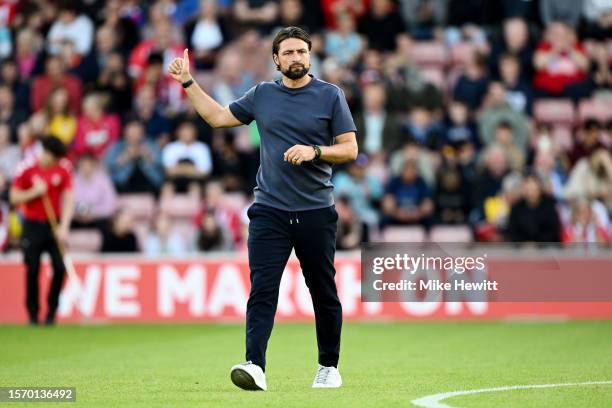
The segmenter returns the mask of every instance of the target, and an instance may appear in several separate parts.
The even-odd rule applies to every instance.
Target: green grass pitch
[[[410,407],[413,399],[436,393],[512,385],[564,383],[612,380],[612,321],[588,322],[492,322],[344,323],[340,369],[345,384],[339,390],[310,389],[316,366],[316,343],[313,323],[277,324],[268,347],[267,392],[247,392],[235,388],[229,378],[229,367],[243,360],[244,342],[244,326],[231,324],[163,325],[56,326],[52,327],[0,326],[0,386],[74,386],[77,390],[77,403],[0,403],[2,407],[167,407]],[[443,402],[454,407],[612,407],[612,385],[592,385],[577,387],[520,390],[462,396],[447,399]]]

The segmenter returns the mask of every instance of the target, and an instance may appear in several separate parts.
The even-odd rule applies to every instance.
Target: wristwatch
[[[194,83],[194,82],[193,78],[192,78],[187,81],[182,83],[182,87],[186,89],[187,88]]]
[[[319,145],[314,145],[312,146],[315,152],[315,156],[313,160],[311,161],[316,161],[320,159],[322,153],[321,149]]]

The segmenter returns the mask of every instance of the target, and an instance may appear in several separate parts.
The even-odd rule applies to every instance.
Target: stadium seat
[[[152,220],[156,210],[156,202],[154,197],[152,194],[144,193],[138,194],[121,194],[118,198],[119,207],[129,210],[133,217],[137,220]]]
[[[448,57],[446,48],[443,43],[434,41],[422,41],[420,42],[414,42],[411,49],[411,59],[414,64],[421,67],[431,67],[444,68],[448,62]]]
[[[383,236],[384,242],[413,242],[420,243],[425,242],[426,233],[424,228],[420,226],[388,226],[383,232]]]
[[[607,123],[608,121],[612,120],[612,102],[608,100],[598,99],[588,99],[580,101],[578,112],[578,116],[580,121],[591,118],[599,120],[603,124]]]
[[[549,123],[558,125],[562,124],[567,125],[573,125],[575,120],[575,112],[573,102],[569,99],[560,98],[556,99],[541,99],[534,102],[534,117],[538,123]]]
[[[458,66],[456,66],[451,69],[448,72],[445,76],[445,80],[447,88],[449,92],[449,94],[452,94],[457,83],[463,72],[462,68]]]
[[[465,65],[468,60],[472,57],[474,53],[477,49],[475,45],[469,42],[461,42],[452,46],[451,51],[451,61],[454,66],[461,66]]]
[[[448,243],[467,243],[473,241],[473,236],[470,227],[466,225],[439,225],[432,227],[429,238],[431,242]]]
[[[552,136],[555,143],[557,147],[561,148],[563,150],[567,151],[571,150],[574,144],[572,130],[569,126],[558,125],[553,128],[552,132]]]
[[[446,95],[447,89],[446,78],[442,69],[436,68],[423,68],[421,72],[425,81],[432,84],[442,92]]]
[[[178,194],[180,195],[175,195],[170,198],[163,198],[160,202],[160,211],[168,214],[173,218],[190,218],[197,214],[200,207],[200,202],[197,196],[186,194]]]
[[[71,231],[68,237],[67,246],[71,253],[94,253],[99,252],[102,246],[102,235],[97,229],[78,229]]]

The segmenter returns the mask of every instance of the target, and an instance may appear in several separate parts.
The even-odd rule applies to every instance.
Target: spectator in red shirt
[[[153,88],[155,92],[153,103],[157,102],[166,108],[166,112],[171,111],[178,111],[181,105],[183,98],[180,85],[169,76],[165,71],[163,67],[163,59],[161,54],[152,52],[149,56],[147,65],[142,75],[135,81],[133,90],[134,94],[138,94],[143,88],[148,86]]]
[[[134,80],[134,93],[138,92],[139,88],[145,84],[154,84],[156,91],[156,97],[169,107],[172,110],[179,110],[184,97],[180,84],[173,80],[163,68],[168,66],[174,58],[182,56],[184,48],[183,44],[175,42],[172,35],[172,24],[161,20],[155,27],[155,34],[151,39],[142,41],[134,48],[129,57],[128,64],[128,73]]]
[[[339,15],[347,13],[355,18],[358,18],[365,14],[368,4],[368,0],[321,0],[321,5],[325,20],[326,29],[335,29],[337,26],[337,18]]]
[[[67,73],[61,59],[57,56],[49,56],[46,61],[45,70],[45,74],[36,77],[32,82],[31,99],[30,103],[32,111],[36,112],[45,106],[49,96],[55,88],[62,87],[67,90],[69,97],[69,105],[72,112],[80,112],[80,107],[82,95],[82,84],[79,78]]]
[[[128,60],[128,73],[134,78],[139,78],[144,72],[148,63],[149,56],[154,53],[158,53],[162,55],[163,59],[163,66],[166,66],[175,58],[183,55],[183,45],[175,42],[172,35],[172,25],[168,22],[161,21],[156,27],[154,35],[149,39],[141,41],[132,51]]]
[[[39,301],[39,292],[38,283],[40,259],[43,252],[50,253],[53,269],[53,276],[50,289],[45,324],[50,325],[54,324],[56,311],[58,306],[60,290],[65,276],[65,267],[59,247],[66,242],[74,210],[74,198],[72,190],[72,168],[70,162],[63,158],[66,154],[66,146],[56,137],[47,137],[42,139],[42,152],[37,159],[22,162],[17,169],[10,192],[11,205],[22,206],[23,224],[22,245],[27,272],[27,285],[26,302],[31,325],[38,325]],[[52,229],[47,212],[43,203],[44,197],[48,198],[55,214],[60,221],[56,230]]]
[[[569,97],[575,100],[588,96],[589,92],[588,78],[589,62],[583,44],[578,42],[575,30],[564,22],[556,22],[547,27],[545,38],[538,46],[534,58],[535,75],[534,80],[534,86],[542,96],[563,97]]]
[[[562,242],[567,244],[574,243],[600,243],[605,244],[611,242],[612,238],[612,231],[609,220],[604,210],[602,217],[598,212],[594,210],[599,203],[590,201],[584,198],[573,200],[570,203],[571,212],[570,217],[564,224],[562,232]]]
[[[83,113],[78,121],[76,135],[71,150],[71,158],[77,159],[86,152],[93,154],[97,158],[102,157],[110,145],[114,143],[120,136],[121,126],[119,118],[116,114],[105,113],[103,99],[98,94],[90,94],[84,99],[83,106]]]

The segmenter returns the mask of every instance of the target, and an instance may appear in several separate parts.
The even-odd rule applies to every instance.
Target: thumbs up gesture
[[[189,69],[189,61],[188,50],[187,47],[184,51],[182,58],[176,58],[169,64],[168,71],[172,78],[182,83],[186,82],[191,79],[191,75]]]

